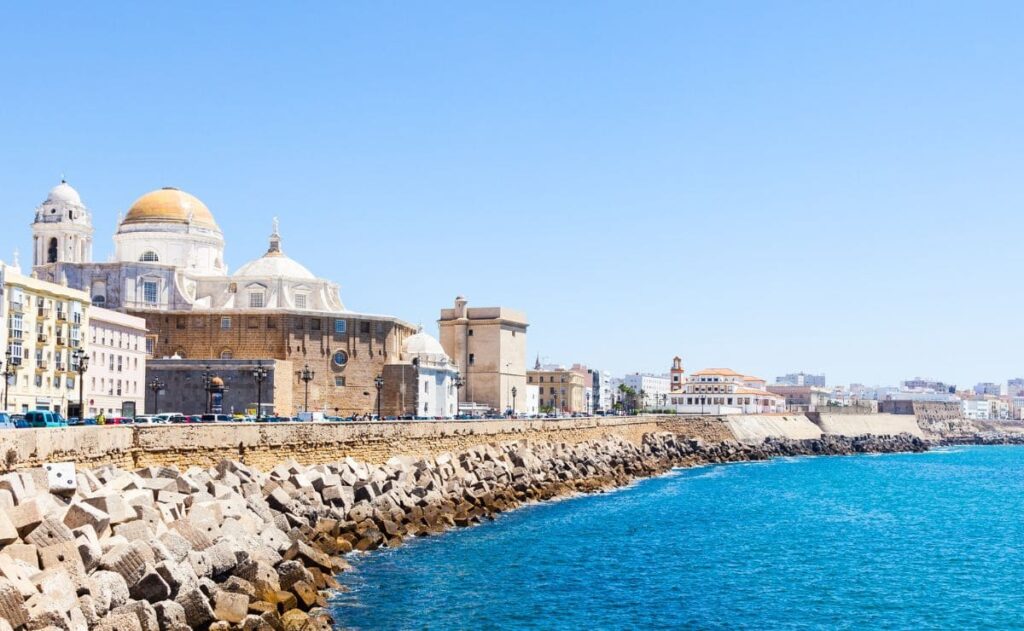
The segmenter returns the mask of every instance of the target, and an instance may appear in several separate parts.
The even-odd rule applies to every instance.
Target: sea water
[[[1024,617],[1024,447],[972,447],[934,450],[925,454],[777,459],[769,462],[722,465],[680,470],[612,492],[528,506],[481,525],[414,540],[402,547],[351,557],[355,569],[340,578],[350,591],[336,595],[331,606],[340,627],[380,629],[878,628],[1022,628]]]

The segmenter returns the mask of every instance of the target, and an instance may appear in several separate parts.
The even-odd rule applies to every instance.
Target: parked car
[[[26,413],[25,418],[29,427],[36,428],[49,428],[66,427],[67,423],[59,413],[43,410],[35,410]]]
[[[15,429],[16,425],[9,414],[0,412],[0,429]]]
[[[148,415],[142,415],[134,417],[134,424],[165,424],[169,422],[169,420],[165,418],[156,416]]]
[[[237,420],[226,414],[203,414],[201,417],[201,422],[205,423],[220,422],[231,422]]]

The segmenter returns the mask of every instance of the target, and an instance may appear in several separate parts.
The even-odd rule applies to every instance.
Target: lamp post
[[[514,417],[516,410],[516,405],[517,387],[513,386],[511,389],[512,401],[512,407],[510,417]]]
[[[211,411],[211,387],[213,375],[210,366],[206,365],[202,374],[203,386],[205,394],[205,400],[204,413],[208,415]]]
[[[147,386],[154,394],[154,414],[159,414],[159,391],[165,388],[166,384],[155,377]]]
[[[382,420],[381,411],[381,407],[382,391],[384,384],[384,380],[382,375],[378,375],[374,380],[374,384],[377,391],[377,411],[378,421]]]
[[[7,411],[8,407],[8,395],[10,384],[10,378],[16,374],[17,367],[12,363],[12,353],[9,348],[5,353],[6,361],[3,373],[5,381],[4,396],[4,410]]]
[[[460,411],[459,408],[459,404],[461,400],[460,395],[461,388],[465,385],[465,381],[460,373],[456,373],[453,382],[457,392],[456,401],[456,417],[459,416]]]
[[[257,360],[256,368],[253,371],[253,376],[257,385],[257,412],[256,419],[258,422],[261,418],[262,408],[262,385],[268,376],[268,369],[262,365],[262,360]]]
[[[87,371],[89,358],[82,348],[78,348],[71,354],[76,361],[76,370],[78,374],[79,384],[79,419],[84,426],[85,415],[84,404],[84,373]]]
[[[309,382],[313,380],[315,376],[315,372],[310,369],[307,362],[300,374],[300,379],[305,383],[304,411],[308,413],[309,409],[308,407],[309,389]]]

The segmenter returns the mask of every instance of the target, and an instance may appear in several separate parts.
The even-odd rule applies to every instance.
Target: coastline
[[[54,494],[44,487],[45,472],[36,469],[0,475],[0,490],[17,497],[17,505],[9,513],[10,529],[0,516],[0,614],[13,629],[46,623],[62,628],[117,629],[293,629],[332,628],[327,596],[341,586],[334,577],[348,570],[347,553],[401,546],[404,540],[476,524],[527,504],[616,489],[680,468],[791,457],[927,451],[934,444],[1024,444],[1024,436],[978,436],[931,442],[911,435],[840,437],[798,440],[771,438],[756,446],[732,441],[711,443],[666,432],[645,434],[638,445],[615,435],[576,444],[523,440],[479,446],[431,458],[393,457],[383,465],[371,465],[349,458],[333,464],[305,465],[287,461],[264,473],[238,462],[225,460],[212,469],[148,467],[131,473],[112,466],[78,473],[79,488],[72,494]],[[55,537],[65,555],[59,562],[49,541]]]

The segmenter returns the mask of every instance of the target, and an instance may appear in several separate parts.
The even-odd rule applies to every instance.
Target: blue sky
[[[921,374],[965,385],[1024,374],[1018,281],[1022,267],[1022,73],[1024,4],[983,2],[713,2],[322,3],[25,3],[0,6],[0,204],[6,220],[0,235],[0,256],[29,249],[31,213],[63,171],[94,212],[97,259],[109,255],[117,216],[140,195],[159,186],[178,186],[207,202],[228,238],[227,262],[233,269],[264,252],[272,216],[280,216],[285,252],[342,286],[342,299],[353,310],[393,314],[434,330],[437,312],[461,292],[479,307],[501,303],[529,314],[529,353],[560,363],[581,362],[619,372],[666,370],[677,353],[688,369],[723,365],[770,378],[790,370],[825,371],[832,382],[886,383]]]

